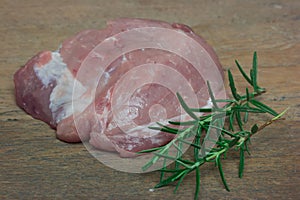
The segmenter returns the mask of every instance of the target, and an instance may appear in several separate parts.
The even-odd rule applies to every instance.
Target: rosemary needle
[[[145,150],[138,153],[153,153],[153,157],[141,168],[145,171],[160,159],[164,159],[164,163],[161,169],[161,177],[159,182],[154,188],[166,186],[177,181],[177,184],[174,190],[175,193],[186,176],[193,171],[196,171],[195,183],[196,184],[194,198],[197,199],[200,191],[200,167],[207,162],[214,162],[219,171],[221,179],[226,190],[230,191],[229,186],[226,181],[224,172],[221,163],[227,152],[232,148],[239,151],[239,166],[238,175],[241,179],[243,175],[245,163],[245,152],[249,153],[248,145],[249,145],[251,136],[282,117],[287,109],[280,114],[265,104],[254,98],[259,95],[263,94],[266,90],[258,85],[257,55],[254,51],[252,67],[248,76],[236,59],[235,62],[241,74],[252,88],[253,92],[246,88],[246,94],[242,95],[237,91],[232,73],[228,70],[229,85],[234,99],[215,99],[210,87],[209,81],[207,84],[213,107],[213,109],[209,108],[189,108],[181,96],[177,93],[178,100],[185,111],[194,120],[186,122],[176,122],[170,121],[169,123],[173,127],[157,123],[159,127],[149,127],[152,129],[178,135],[170,142],[163,146]],[[272,119],[259,126],[256,124],[252,125],[250,130],[247,130],[245,126],[250,115],[258,114],[265,113],[272,115]],[[205,142],[202,138],[209,138],[209,133],[212,129],[220,133],[215,146],[210,149],[206,149]],[[183,143],[190,145],[193,150],[193,155],[186,158],[181,147]],[[222,116],[228,117],[229,128],[227,129],[223,126],[216,126],[220,121]],[[174,155],[169,155],[169,150],[172,146],[178,153]],[[168,159],[176,163],[168,167],[164,165]],[[207,114],[201,118],[197,116],[197,112],[204,112]],[[219,102],[228,103],[220,109],[217,104]],[[185,129],[177,129],[173,126],[185,125]],[[193,142],[187,139],[194,136]]]

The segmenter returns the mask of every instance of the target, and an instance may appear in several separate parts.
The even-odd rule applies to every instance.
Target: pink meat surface
[[[128,97],[124,97],[130,84],[120,88],[117,82],[126,78],[128,84],[128,78],[131,83],[137,84],[141,79],[145,79],[154,73],[156,82],[167,80],[172,87],[177,86],[179,93],[181,83],[176,79],[168,79],[168,73],[164,72],[164,68],[153,68],[146,65],[159,64],[167,66],[175,70],[184,77],[191,86],[197,97],[199,106],[205,106],[210,99],[207,90],[206,81],[199,73],[192,64],[181,57],[171,52],[159,49],[138,49],[121,55],[106,67],[93,64],[93,51],[98,44],[119,33],[145,27],[153,27],[164,28],[176,31],[190,37],[208,53],[199,55],[204,63],[212,60],[222,77],[223,71],[216,55],[211,47],[199,36],[194,33],[188,26],[180,24],[171,24],[159,21],[140,19],[119,19],[107,23],[107,27],[102,30],[89,30],[83,31],[63,42],[60,49],[54,52],[46,51],[40,53],[32,58],[14,74],[16,101],[18,105],[34,118],[44,121],[56,130],[58,139],[69,142],[89,141],[91,145],[98,149],[119,152],[120,156],[127,157],[132,156],[138,151],[163,145],[173,139],[175,135],[155,131],[155,133],[148,128],[155,120],[176,118],[181,115],[180,105],[173,91],[154,82],[143,85]],[[95,88],[95,98],[91,98],[93,82],[90,77],[99,72],[99,68],[104,72]],[[210,80],[215,83],[216,96],[222,93],[223,80]],[[79,73],[84,61],[90,62],[90,67]],[[114,49],[121,48],[124,38],[117,40]],[[104,54],[98,56],[105,60],[111,53],[104,50]],[[145,66],[140,70],[134,70],[136,66]],[[209,71],[208,66],[202,65],[203,70]],[[128,72],[132,73],[131,77],[125,77]],[[126,105],[122,104],[122,99],[126,99]],[[75,94],[73,92],[74,84],[76,85]],[[175,43],[178,38],[171,38]],[[216,79],[219,77],[210,77],[210,79]],[[161,113],[161,107],[165,109]],[[132,127],[133,121],[136,127]]]

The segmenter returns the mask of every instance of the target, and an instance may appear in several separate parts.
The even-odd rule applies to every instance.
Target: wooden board
[[[192,175],[187,178],[176,194],[172,193],[174,186],[162,188],[152,192],[148,190],[158,182],[159,173],[139,174],[131,174],[116,171],[107,167],[92,157],[82,144],[67,144],[55,139],[54,131],[42,122],[32,119],[15,105],[14,96],[13,73],[31,57],[41,50],[55,50],[63,40],[83,29],[103,28],[107,20],[122,17],[130,17],[149,18],[188,24],[214,47],[225,69],[231,68],[239,81],[238,89],[242,89],[245,85],[234,66],[234,59],[238,59],[248,71],[251,64],[253,51],[258,51],[260,83],[269,90],[261,99],[262,101],[273,106],[279,112],[290,106],[285,121],[281,121],[267,128],[253,138],[251,147],[252,155],[246,158],[245,174],[243,179],[238,179],[238,154],[232,153],[224,163],[225,174],[232,192],[226,192],[223,187],[216,168],[212,165],[203,168],[202,174],[200,199],[298,199],[300,195],[300,122],[300,1],[294,0],[259,0],[247,1],[227,0],[202,1],[192,0],[187,1],[171,0],[133,0],[129,1],[105,0],[70,1],[66,0],[29,0],[25,1],[11,0],[0,0],[0,101],[0,199],[192,199],[194,191],[194,179]]]

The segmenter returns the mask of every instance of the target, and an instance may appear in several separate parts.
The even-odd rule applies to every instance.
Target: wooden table
[[[252,155],[246,158],[245,174],[242,180],[238,178],[238,153],[231,153],[228,159],[223,162],[225,174],[232,192],[225,191],[214,165],[203,167],[200,199],[299,199],[300,193],[300,90],[300,0],[257,0],[249,1],[227,0],[202,1],[192,0],[185,1],[173,0],[138,0],[134,1],[100,0],[73,1],[63,0],[0,0],[0,77],[0,199],[192,199],[194,191],[194,176],[188,177],[176,194],[172,193],[174,186],[162,188],[150,193],[149,189],[158,182],[159,174],[155,172],[147,174],[129,174],[110,169],[91,156],[82,144],[69,144],[56,140],[54,131],[45,124],[30,117],[15,105],[14,96],[13,73],[31,57],[41,50],[55,50],[63,40],[83,29],[103,28],[107,20],[120,17],[131,17],[150,18],[183,23],[190,25],[214,47],[225,69],[231,68],[238,80],[242,80],[234,65],[234,59],[238,59],[248,71],[252,61],[252,51],[257,51],[259,59],[259,83],[269,90],[260,100],[271,105],[279,112],[290,106],[285,120],[268,127],[253,138],[251,147]],[[245,83],[240,81],[238,89],[244,88]]]

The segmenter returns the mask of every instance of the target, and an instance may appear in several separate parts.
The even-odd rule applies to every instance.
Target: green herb
[[[141,168],[145,171],[153,165],[160,159],[164,159],[162,168],[160,169],[161,173],[160,182],[154,187],[157,188],[169,185],[170,183],[177,182],[174,192],[176,192],[185,177],[194,170],[196,174],[195,183],[195,199],[198,198],[200,187],[200,167],[204,164],[210,162],[214,162],[219,171],[220,176],[226,190],[229,191],[229,187],[226,180],[222,166],[222,162],[229,150],[234,149],[238,151],[240,156],[238,177],[242,178],[245,164],[245,152],[249,154],[249,145],[251,136],[258,132],[275,121],[280,119],[286,111],[278,113],[268,106],[256,99],[256,96],[263,94],[266,90],[258,85],[257,68],[257,55],[254,51],[252,68],[248,76],[239,63],[235,61],[238,68],[242,75],[249,84],[252,89],[246,88],[246,94],[242,95],[238,93],[235,84],[234,79],[230,70],[228,70],[228,79],[233,99],[215,99],[215,98],[208,81],[208,91],[214,108],[190,108],[178,93],[177,96],[181,105],[185,111],[193,120],[184,122],[178,122],[170,121],[168,126],[158,123],[158,127],[151,127],[149,128],[169,133],[176,134],[175,139],[163,146],[145,150],[138,153],[148,153],[152,152],[155,155]],[[273,116],[270,120],[260,125],[255,124],[251,126],[250,130],[247,130],[246,123],[251,114],[267,113]],[[183,153],[182,144],[190,145],[193,150],[193,156],[187,156]],[[228,120],[228,128],[222,125],[224,115]],[[166,166],[166,160],[174,161],[174,165]],[[207,147],[207,141],[216,143],[210,148]],[[217,107],[219,102],[227,103],[221,108]],[[197,112],[206,112],[204,116],[197,116]],[[185,128],[174,128],[174,126],[185,126]],[[214,133],[219,137],[213,138],[211,133]],[[173,155],[169,154],[172,147]]]

